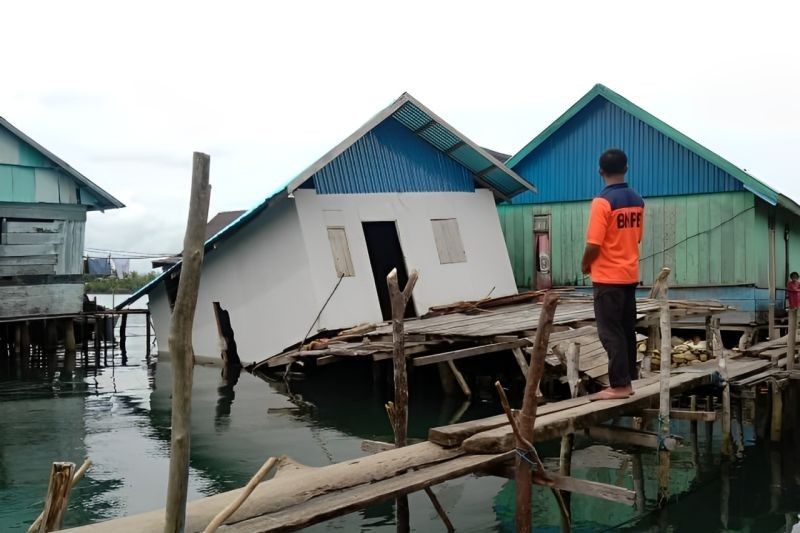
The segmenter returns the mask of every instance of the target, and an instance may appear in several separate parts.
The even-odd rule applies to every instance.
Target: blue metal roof
[[[318,194],[388,193],[451,191],[474,192],[475,184],[472,174],[469,170],[412,132],[393,117],[389,117],[358,140],[313,176],[314,187]]]
[[[598,174],[598,157],[606,149],[614,147],[624,150],[628,156],[629,170],[626,180],[644,197],[736,191],[744,190],[743,184],[731,175],[601,96],[597,96],[526,156],[516,163],[515,168],[522,176],[535,176],[540,187],[539,194],[521,194],[511,201],[516,204],[587,200],[593,198],[603,187],[602,179]]]
[[[602,186],[597,170],[597,157],[608,147],[620,147],[629,155],[629,181],[645,196],[656,196],[740,190],[746,189],[774,206],[778,204],[799,213],[800,207],[754,177],[608,88],[598,84],[506,163],[530,180],[533,176],[544,192],[535,197],[526,193],[514,199],[513,203],[536,203],[590,199]]]

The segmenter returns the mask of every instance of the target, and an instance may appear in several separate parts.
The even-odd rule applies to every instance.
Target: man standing
[[[593,286],[595,316],[599,338],[609,357],[609,387],[593,396],[593,400],[626,398],[633,394],[631,383],[636,377],[636,306],[635,291],[639,281],[639,246],[643,235],[644,219],[644,201],[624,180],[627,169],[627,155],[620,149],[608,149],[599,158],[599,172],[606,186],[598,196],[592,200],[586,246],[581,266],[583,274],[590,275]]]

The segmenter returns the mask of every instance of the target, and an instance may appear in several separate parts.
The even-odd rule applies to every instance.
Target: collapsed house
[[[273,195],[245,213],[207,241],[193,332],[193,344],[196,357],[220,358],[220,331],[232,330],[239,356],[244,361],[260,360],[323,330],[338,330],[362,323],[379,322],[391,317],[386,275],[395,267],[402,287],[412,269],[421,272],[408,312],[410,316],[421,314],[431,307],[459,301],[514,295],[517,289],[497,215],[496,204],[534,187],[408,94],[404,94]],[[161,341],[160,350],[167,350],[168,330],[180,273],[179,262],[121,304],[122,308],[147,294],[157,337]]]

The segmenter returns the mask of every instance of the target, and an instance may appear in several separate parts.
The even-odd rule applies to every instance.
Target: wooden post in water
[[[23,367],[28,368],[32,367],[31,356],[31,347],[30,324],[27,320],[21,324],[21,335],[20,344],[21,356]]]
[[[88,316],[83,313],[81,323],[82,344],[81,348],[83,361],[83,366],[85,369],[88,365]]]
[[[690,423],[690,437],[692,441],[692,458],[695,469],[700,469],[699,453],[698,430],[698,421],[693,419]],[[697,396],[693,394],[690,397],[690,411],[697,411]]]
[[[580,384],[579,372],[580,350],[580,343],[569,343],[566,354],[567,372],[567,378],[570,390],[570,395],[573,399],[578,396]],[[571,462],[574,445],[574,434],[572,433],[562,436],[559,463],[559,472],[561,476],[569,477],[571,474]],[[571,494],[567,491],[563,491],[562,496],[565,506],[571,517]],[[571,531],[571,525],[567,519],[562,514],[561,518],[562,524],[562,531],[566,532]]]
[[[210,157],[196,151],[193,156],[193,164],[191,193],[178,290],[170,326],[169,345],[173,370],[171,449],[164,533],[183,533],[185,522],[189,466],[191,401],[194,357],[192,343],[192,332],[204,251],[205,230],[208,214],[210,196],[209,173]]]
[[[671,344],[671,328],[670,305],[667,297],[668,289],[668,283],[667,279],[671,271],[668,267],[663,267],[653,287],[654,296],[659,300],[660,332],[661,341],[660,354],[661,358],[660,371],[659,431],[660,442],[663,443],[670,433],[669,413],[670,409],[670,382],[672,345]],[[661,506],[666,505],[669,495],[669,482],[670,452],[661,444],[659,450],[658,487],[658,502]]]
[[[770,215],[768,218],[768,287],[769,294],[768,313],[768,323],[770,340],[776,340],[779,336],[776,328],[775,321],[776,293],[776,262],[775,239],[775,220],[774,215]]]
[[[70,462],[54,462],[52,466],[48,491],[45,500],[45,505],[42,519],[38,531],[41,533],[60,530],[63,522],[63,517],[67,507],[69,495],[72,484],[73,473],[75,468],[75,464]]]
[[[99,368],[100,364],[100,337],[101,333],[100,324],[101,319],[100,315],[96,314],[94,316],[94,343],[95,365],[96,368]]]
[[[120,335],[119,345],[122,357],[125,358],[127,355],[127,347],[126,334],[128,314],[123,312],[121,317],[120,324],[120,330],[119,337]]]
[[[151,314],[149,310],[145,314],[146,321],[145,319],[146,339],[146,359],[149,360],[151,353],[151,331],[150,326]]]
[[[408,387],[406,361],[404,345],[404,322],[405,310],[418,278],[417,270],[412,271],[404,288],[400,290],[397,275],[397,270],[393,269],[386,278],[391,302],[393,333],[394,392],[394,412],[393,416],[395,443],[395,447],[404,447],[407,443],[408,405]],[[407,495],[396,498],[396,513],[397,531],[406,532],[410,530],[410,523],[408,502]]]
[[[544,365],[555,311],[559,301],[558,294],[549,291],[544,298],[540,312],[524,394],[522,408],[518,415],[518,422],[521,440],[517,440],[516,447],[527,451],[527,446],[523,441],[533,443],[534,438],[534,426],[538,403],[537,393],[540,381],[544,371]],[[515,477],[516,495],[516,528],[518,532],[527,532],[531,531],[532,519],[531,499],[532,493],[532,478],[531,465],[521,457],[516,458],[516,473]]]
[[[74,371],[76,362],[76,343],[74,325],[74,321],[71,317],[63,320],[65,354],[64,364],[66,372],[70,372]]]
[[[771,442],[780,444],[782,436],[782,421],[783,417],[782,400],[782,392],[780,382],[776,379],[771,379],[770,382],[772,407],[771,412],[770,437]]]
[[[720,319],[716,317],[712,319],[712,353],[717,360],[719,367],[719,371],[723,381],[722,394],[722,411],[721,430],[722,434],[721,451],[723,457],[729,457],[733,455],[731,424],[731,395],[730,386],[728,380],[728,363],[727,358],[722,341],[720,329]]]
[[[636,508],[639,514],[646,514],[646,497],[643,465],[641,452],[638,448],[631,456],[631,463],[633,483],[633,487],[636,494],[635,498]],[[632,429],[641,430],[644,425],[644,421],[642,417],[633,417]]]
[[[797,327],[798,314],[796,308],[790,308],[788,311],[788,328],[787,351],[787,371],[791,372],[794,371],[796,347]]]

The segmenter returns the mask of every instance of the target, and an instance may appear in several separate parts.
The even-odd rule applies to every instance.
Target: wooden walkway
[[[244,504],[219,531],[252,533],[295,530],[444,482],[467,474],[484,472],[507,462],[515,456],[513,437],[504,415],[480,420],[430,429],[429,441],[319,468],[303,466],[285,457],[275,477],[260,484]],[[535,440],[539,442],[590,428],[619,416],[640,414],[659,398],[658,375],[635,383],[636,394],[628,399],[591,402],[585,396],[544,405],[539,408],[535,425]],[[79,533],[161,531],[165,512],[161,510],[78,528]],[[218,512],[237,497],[240,491],[236,490],[188,503],[187,531],[201,531]],[[678,394],[698,386],[712,383],[719,363],[715,360],[675,370],[670,379],[671,394]],[[585,480],[555,477],[558,488],[578,492],[585,491],[596,497],[633,504],[631,490],[608,486],[601,490]],[[771,362],[761,359],[742,357],[728,360],[728,379],[735,380],[764,371]]]

